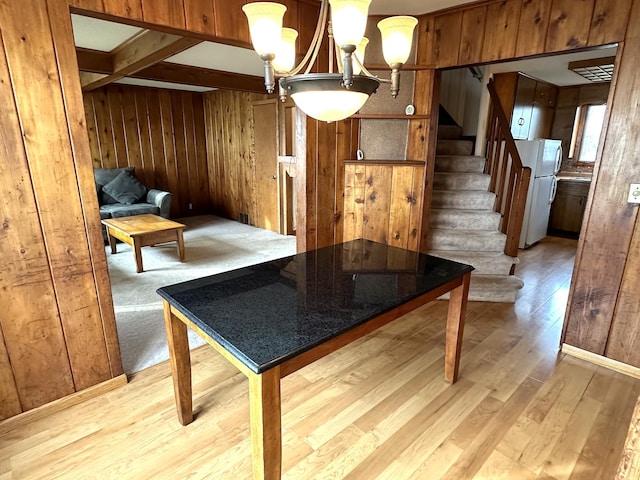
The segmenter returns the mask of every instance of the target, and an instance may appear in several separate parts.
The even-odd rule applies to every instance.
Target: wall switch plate
[[[636,204],[640,204],[640,184],[632,184],[631,183],[629,192],[628,201],[630,203]]]

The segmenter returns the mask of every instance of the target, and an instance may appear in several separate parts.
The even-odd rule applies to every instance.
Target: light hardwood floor
[[[636,398],[640,392],[640,381],[557,353],[576,244],[571,240],[549,239],[522,254],[518,273],[526,282],[516,305],[469,303],[459,382],[452,386],[443,381],[444,324],[447,302],[434,302],[283,380],[283,478],[291,480],[332,479],[366,480],[379,479],[613,479]],[[31,421],[13,419],[0,424],[0,479],[192,479],[243,480],[251,478],[247,380],[207,345],[192,352],[195,422],[182,428],[176,418],[169,365],[165,362],[134,375],[127,386],[44,418]]]

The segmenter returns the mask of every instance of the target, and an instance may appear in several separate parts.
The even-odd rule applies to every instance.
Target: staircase
[[[473,142],[461,139],[461,126],[439,125],[430,221],[430,254],[472,265],[477,269],[472,274],[468,300],[513,303],[524,282],[517,277],[509,274],[514,264],[518,264],[518,259],[504,254],[506,235],[499,231],[501,215],[493,210],[496,196],[489,191],[490,176],[484,173],[486,158],[472,155]]]

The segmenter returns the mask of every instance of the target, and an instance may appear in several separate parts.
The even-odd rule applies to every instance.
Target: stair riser
[[[436,212],[432,212],[430,219],[430,226],[433,228],[455,228],[479,230],[490,230],[495,231],[499,228],[500,215],[493,212],[478,212],[474,214],[463,212],[453,209],[450,211]]]
[[[468,140],[446,140],[442,139],[438,141],[436,147],[436,155],[472,155],[473,151],[473,142]]]
[[[459,139],[462,134],[462,127],[455,125],[438,125],[437,138],[440,139],[452,139],[454,140]]]
[[[481,157],[461,156],[444,156],[442,157],[436,157],[435,171],[440,172],[477,173],[484,173],[485,159]]]
[[[451,190],[474,191],[487,191],[490,183],[490,176],[483,174],[475,174],[471,175],[467,174],[446,174],[436,173],[434,177],[434,188],[438,190]]]
[[[488,237],[484,235],[461,235],[454,230],[450,232],[446,231],[436,231],[432,232],[431,237],[430,248],[436,250],[476,251],[485,252],[503,252],[506,241],[506,237],[496,235]]]
[[[495,202],[495,195],[487,192],[465,192],[433,191],[432,196],[432,208],[451,208],[477,210],[492,210]]]

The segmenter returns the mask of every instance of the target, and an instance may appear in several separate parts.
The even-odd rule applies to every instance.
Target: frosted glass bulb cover
[[[359,45],[365,33],[369,6],[372,0],[329,0],[331,8],[331,17],[334,39],[337,45],[341,46],[346,45]]]
[[[281,43],[283,18],[286,10],[286,6],[277,3],[267,2],[255,2],[244,5],[242,9],[248,20],[251,38],[254,49],[261,56],[275,54]]]
[[[298,36],[298,32],[294,29],[288,28],[283,28],[281,42],[279,47],[275,54],[275,57],[272,63],[276,71],[281,72],[289,72],[295,67],[296,47],[296,40]]]
[[[340,90],[338,91],[329,91],[315,92],[309,91],[292,94],[292,97],[297,106],[306,114],[311,117],[321,121],[336,121],[344,119],[356,113],[365,103],[370,96],[364,93],[346,90]]]
[[[381,20],[377,25],[381,33],[383,53],[386,62],[390,65],[399,64],[403,64],[407,61],[410,54],[413,41],[413,31],[418,22],[416,18],[408,16],[396,16]]]

